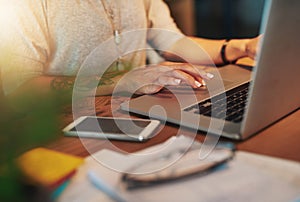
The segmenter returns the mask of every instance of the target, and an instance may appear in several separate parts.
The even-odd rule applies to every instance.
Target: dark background
[[[165,0],[171,9],[171,13],[179,27],[182,31],[188,35],[191,35],[214,39],[227,38],[242,38],[253,37],[259,34],[260,25],[263,9],[264,0]]]

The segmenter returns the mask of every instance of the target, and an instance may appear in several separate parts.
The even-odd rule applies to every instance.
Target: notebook
[[[266,0],[264,7],[263,16],[261,24],[261,32],[264,36],[260,46],[260,53],[257,57],[256,66],[252,67],[233,65],[229,65],[218,68],[211,68],[207,70],[214,74],[215,78],[207,82],[207,87],[194,90],[187,87],[169,87],[159,93],[152,95],[146,95],[133,99],[128,102],[121,105],[121,109],[138,114],[162,120],[205,132],[208,134],[214,134],[223,136],[234,139],[245,139],[255,134],[269,126],[283,117],[298,109],[300,105],[300,92],[298,89],[300,85],[300,60],[299,56],[300,50],[300,25],[299,27],[300,17],[298,11],[300,7],[300,0],[294,0],[285,1],[279,0]],[[232,110],[240,107],[245,107],[241,109],[239,115],[233,114]],[[230,103],[226,103],[233,97],[236,99],[232,108],[229,107]],[[242,98],[242,93],[246,92],[246,99]],[[236,89],[242,92],[235,94]]]

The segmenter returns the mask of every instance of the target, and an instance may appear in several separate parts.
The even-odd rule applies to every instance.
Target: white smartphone
[[[138,119],[124,118],[120,118],[88,116],[84,116],[79,118],[73,122],[63,129],[64,134],[67,136],[72,136],[94,138],[99,138],[129,141],[135,141],[142,142],[152,137],[160,124],[159,120]]]

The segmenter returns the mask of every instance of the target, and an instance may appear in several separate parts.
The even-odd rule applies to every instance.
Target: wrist
[[[250,39],[234,39],[229,41],[228,40],[225,52],[227,60],[230,61],[234,61],[247,56],[247,44],[249,40]]]
[[[231,39],[227,39],[223,42],[220,53],[222,61],[222,65],[235,64],[236,62],[236,60],[230,60],[228,59],[227,54],[229,51],[228,52],[227,48]]]

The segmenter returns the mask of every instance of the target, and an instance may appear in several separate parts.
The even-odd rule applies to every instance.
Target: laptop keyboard
[[[247,83],[235,88],[228,91],[223,94],[218,95],[187,108],[183,110],[186,111],[211,117],[222,119],[229,121],[238,123],[242,121],[244,112],[245,110],[249,87],[249,83]]]

